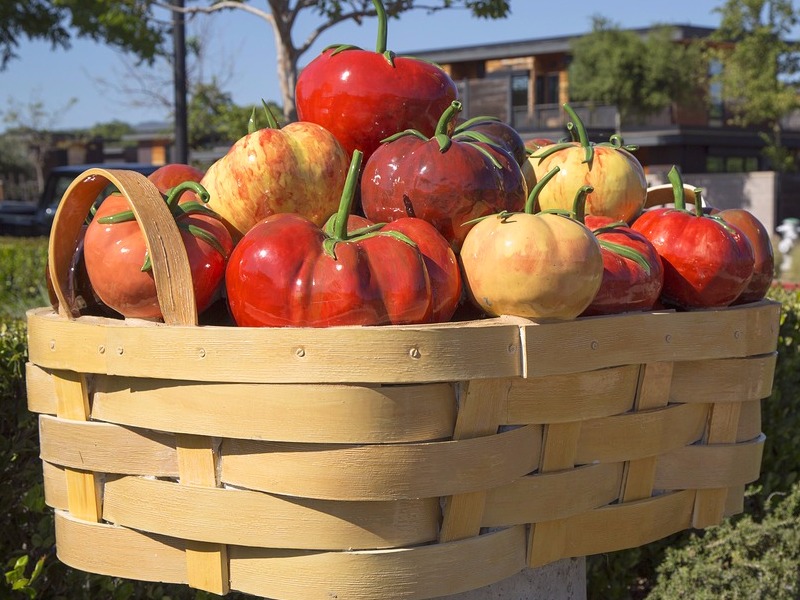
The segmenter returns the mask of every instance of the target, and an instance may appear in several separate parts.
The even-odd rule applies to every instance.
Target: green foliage
[[[197,149],[211,148],[222,145],[229,145],[247,134],[247,126],[252,107],[242,107],[235,105],[229,93],[222,91],[214,80],[210,83],[200,83],[193,86],[188,108],[189,140],[190,147]],[[274,114],[281,114],[281,109],[273,104],[271,106]]]
[[[758,520],[747,514],[735,521],[726,521],[722,526],[707,529],[702,535],[692,534],[686,545],[680,548],[668,548],[664,560],[658,567],[658,580],[647,600],[671,600],[677,598],[692,598],[696,600],[716,600],[722,598],[734,600],[795,600],[800,597],[800,482],[791,488],[788,494],[772,497],[763,520]]]
[[[716,79],[722,86],[722,94],[733,125],[762,127],[767,130],[761,135],[765,142],[765,156],[771,160],[773,168],[780,171],[795,169],[794,160],[782,146],[780,120],[800,106],[800,43],[786,39],[800,20],[791,0],[728,0],[716,10],[721,16],[720,26],[714,37],[721,43],[714,56],[723,67]]]
[[[21,38],[38,39],[50,42],[53,48],[68,49],[73,36],[86,37],[133,53],[143,60],[151,60],[161,51],[167,28],[166,24],[152,19],[151,2],[136,0],[26,0],[22,2],[0,2],[0,71],[16,56],[16,49]]]
[[[0,238],[0,317],[23,318],[26,310],[35,306],[49,305],[45,276],[47,256],[47,238]]]
[[[572,100],[616,105],[623,119],[646,116],[657,112],[674,102],[697,101],[697,89],[707,68],[699,44],[676,44],[672,38],[672,30],[668,27],[655,27],[645,38],[630,30],[623,30],[601,17],[594,17],[593,32],[574,41],[572,45],[573,60],[570,66],[570,96]]]

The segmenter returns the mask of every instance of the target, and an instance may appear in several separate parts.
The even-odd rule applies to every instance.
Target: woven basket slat
[[[79,422],[40,415],[41,459],[56,464],[100,473],[143,474],[162,477],[178,477],[178,466],[174,438],[171,434],[141,430],[136,430],[99,422]]]
[[[708,405],[696,404],[674,404],[664,408],[637,413],[630,413],[583,422],[575,464],[587,464],[595,461],[612,462],[637,459],[664,453],[697,441],[701,438],[708,413]]]
[[[524,423],[537,424],[580,421],[623,413],[632,408],[636,390],[639,368],[638,364],[571,374],[513,380],[508,399],[508,410],[506,424]]]
[[[57,510],[55,514],[55,531],[58,542],[57,553],[60,560],[75,568],[94,573],[125,578],[172,583],[187,583],[187,573],[185,555],[185,543],[181,540],[159,536],[150,536],[125,528],[103,523],[92,523],[74,518],[68,512]]]
[[[751,441],[729,444],[690,445],[659,456],[656,474],[655,485],[656,489],[699,489],[733,487],[750,483],[758,479],[765,437],[761,435]]]
[[[327,600],[335,597],[370,600],[430,598],[475,589],[505,578],[524,568],[525,527],[519,526],[459,541],[396,550],[329,553],[325,552],[274,551],[238,546],[231,549],[231,581],[238,589],[290,600]]]
[[[746,401],[741,403],[741,413],[736,438],[736,442],[745,442],[753,439],[759,436],[761,432],[761,402],[757,400]]]
[[[551,473],[536,474],[523,477],[507,485],[495,488],[487,492],[486,504],[482,522],[482,527],[495,527],[538,522],[569,517],[617,501],[622,480],[623,463],[600,463]]]
[[[635,313],[555,323],[538,324],[525,326],[526,364],[526,376],[530,377],[587,371],[615,365],[751,356],[773,352],[777,326],[772,312],[765,303],[744,315],[732,308],[702,310],[680,313]],[[569,356],[580,356],[580,360],[570,361],[564,359]]]
[[[770,395],[772,389],[777,353],[773,352],[765,355],[742,358],[721,359],[705,361],[685,361],[676,363],[675,370],[671,385],[671,401],[676,402],[741,402],[751,400],[760,400]]]
[[[223,440],[221,465],[221,481],[227,484],[274,493],[312,498],[350,500],[380,500],[444,496],[486,489],[507,483],[535,469],[539,459],[534,450],[541,435],[541,426],[526,426],[495,435],[463,440],[389,445],[335,446],[284,444],[243,440]]]
[[[135,326],[110,320],[64,320],[48,311],[34,311],[29,314],[29,355],[32,362],[46,368],[70,368],[79,372],[199,381],[234,381],[244,383],[415,383],[520,376],[522,368],[519,347],[519,328],[514,319],[498,319],[482,328],[445,325],[367,328],[348,327],[315,329],[291,328],[170,327],[153,323],[137,322]]]

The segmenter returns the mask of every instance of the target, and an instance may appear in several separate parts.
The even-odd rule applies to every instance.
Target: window
[[[559,85],[560,77],[558,72],[555,72],[536,76],[535,89],[535,96],[536,104],[559,104]]]
[[[528,96],[529,76],[526,74],[522,75],[515,75],[511,77],[511,94],[512,106],[517,107],[527,107],[528,103]]]

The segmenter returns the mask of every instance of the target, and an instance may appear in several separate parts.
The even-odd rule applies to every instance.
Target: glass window
[[[515,107],[527,107],[528,103],[528,95],[529,77],[526,73],[525,75],[514,75],[511,79],[511,87],[512,105]]]

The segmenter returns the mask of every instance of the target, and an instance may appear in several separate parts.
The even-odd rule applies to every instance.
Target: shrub
[[[702,535],[692,534],[682,548],[667,548],[664,561],[657,567],[658,579],[647,600],[671,600],[675,598],[692,598],[696,600],[715,600],[722,598],[733,600],[795,600],[800,597],[800,483],[796,483],[787,495],[774,494],[764,505],[766,511],[761,521],[748,514],[735,521],[726,521],[723,525],[706,530]]]
[[[47,257],[47,238],[15,238],[1,237],[0,242],[0,317],[23,318],[26,310],[31,307],[49,305],[45,276]]]

